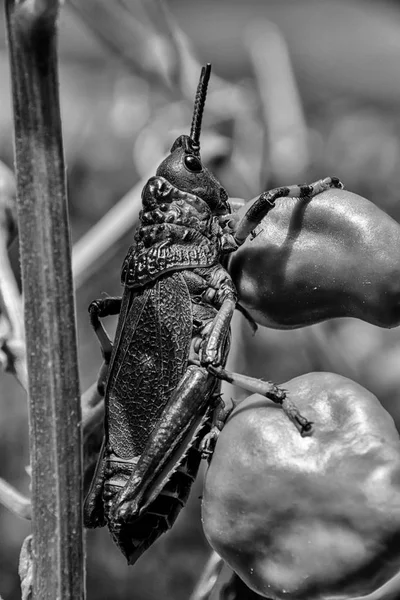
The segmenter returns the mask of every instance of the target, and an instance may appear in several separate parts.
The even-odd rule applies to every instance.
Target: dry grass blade
[[[179,26],[164,2],[161,0],[146,0],[142,3],[145,11],[156,32],[168,43],[172,60],[169,61],[168,70],[168,76],[172,87],[179,90],[181,98],[186,100],[191,107],[193,100],[193,91],[197,86],[198,78],[202,65],[196,56],[189,39]],[[235,87],[213,73],[213,88],[231,88]],[[228,115],[231,110],[231,96],[227,94],[224,108]],[[214,106],[212,100],[208,99],[207,108],[207,112],[213,112]]]
[[[14,115],[15,159],[18,194],[18,215],[23,286],[25,303],[25,323],[28,367],[32,482],[32,520],[34,565],[33,570],[33,598],[75,600],[84,598],[83,544],[82,532],[80,399],[77,359],[74,303],[70,257],[70,240],[68,223],[65,172],[59,103],[56,40],[59,2],[52,0],[18,2],[6,0],[6,15]]]
[[[156,34],[168,44],[170,58],[166,67],[171,88],[179,91],[180,98],[186,101],[191,108],[193,101],[193,92],[196,88],[202,64],[198,59],[189,38],[179,26],[163,0],[142,0],[142,6]],[[213,72],[213,90],[220,90],[218,94],[209,94],[207,98],[207,114],[223,115],[224,119],[233,118],[243,110],[244,98],[239,87],[218,76]]]
[[[149,82],[153,82],[163,89],[173,100],[183,100],[191,108],[201,65],[192,49],[190,41],[180,28],[164,3],[157,0],[148,0],[135,7],[120,0],[116,0],[112,3],[107,0],[87,0],[83,3],[78,0],[68,0],[67,4],[103,44],[109,49],[136,75],[141,75]],[[208,113],[224,114],[224,118],[235,114],[243,104],[237,92],[237,87],[214,75],[213,80],[213,88],[227,90],[226,94],[217,97],[209,96],[208,105]]]
[[[309,164],[308,132],[304,117],[303,110],[286,42],[279,29],[272,23],[266,20],[253,24],[246,32],[246,42],[252,62],[260,97],[267,138],[266,156],[263,164],[269,164],[270,176],[275,181],[300,181]]]
[[[134,13],[120,1],[109,2],[109,0],[87,0],[83,2],[76,0],[68,0],[68,5],[94,34],[135,74],[141,74],[149,81],[154,80],[163,87],[170,94],[176,95],[168,76],[170,51],[166,42],[145,24],[140,22]]]

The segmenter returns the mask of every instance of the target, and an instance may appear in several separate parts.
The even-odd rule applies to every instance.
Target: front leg
[[[218,437],[224,426],[227,419],[235,406],[232,399],[228,407],[226,403],[223,399],[221,393],[216,394],[214,399],[215,403],[215,408],[213,414],[212,426],[210,431],[204,436],[200,444],[201,456],[209,461],[213,454]]]
[[[122,297],[109,297],[107,298],[99,299],[94,301],[90,304],[88,309],[90,317],[90,321],[101,347],[104,360],[108,363],[110,359],[112,350],[112,343],[105,329],[100,320],[102,318],[119,314],[121,309]]]
[[[236,224],[232,221],[234,232],[234,239],[238,246],[241,246],[254,229],[275,205],[275,201],[280,198],[287,197],[306,197],[311,198],[327,189],[334,188],[343,189],[343,184],[337,177],[328,177],[327,178],[319,180],[309,185],[297,185],[281,187],[264,192],[250,204],[244,215]]]
[[[223,303],[212,323],[207,326],[204,331],[204,339],[203,346],[200,353],[201,364],[207,367],[211,365],[218,366],[222,363],[226,339],[230,334],[230,325],[236,305],[236,301],[232,298],[227,298]]]
[[[230,335],[230,325],[237,303],[237,298],[236,291],[231,278],[227,271],[220,264],[214,267],[206,269],[197,269],[195,272],[203,278],[207,288],[203,294],[203,298],[217,309],[218,311],[214,318],[203,328],[201,335],[203,339],[200,350],[200,361],[203,367],[207,367],[211,365],[217,366],[222,364],[225,354],[226,343]]]
[[[228,371],[222,367],[209,366],[209,372],[219,379],[242,388],[247,391],[260,394],[281,406],[283,411],[299,431],[302,437],[310,436],[313,431],[313,423],[303,416],[298,409],[295,403],[288,398],[285,390],[277,386],[276,384],[252,377]]]
[[[104,361],[98,377],[97,388],[101,396],[104,396],[105,390],[105,385],[107,377],[108,368],[111,357],[113,346],[112,342],[100,320],[102,318],[115,315],[120,313],[122,298],[120,297],[107,297],[109,298],[99,299],[94,301],[90,304],[88,309],[90,317],[90,322],[99,341]]]

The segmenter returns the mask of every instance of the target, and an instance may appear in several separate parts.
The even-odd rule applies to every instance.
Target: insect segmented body
[[[145,186],[142,193],[143,208],[133,244],[129,250],[122,268],[123,297],[94,301],[90,307],[91,321],[103,347],[103,353],[109,365],[106,381],[99,384],[105,388],[105,437],[95,476],[85,503],[85,524],[89,527],[108,525],[114,539],[131,564],[165,531],[171,527],[186,501],[199,466],[201,455],[210,456],[217,436],[227,416],[220,394],[221,379],[226,379],[252,391],[258,391],[280,404],[301,432],[306,435],[311,429],[311,423],[302,417],[283,391],[273,384],[229,373],[225,369],[230,343],[230,321],[238,305],[235,287],[229,274],[222,265],[225,257],[236,250],[273,206],[277,198],[290,195],[312,196],[327,188],[342,186],[336,178],[327,178],[309,186],[295,186],[273,190],[260,196],[240,219],[232,212],[225,189],[201,161],[199,138],[210,68],[209,64],[201,72],[190,135],[181,135],[171,148],[171,152]],[[101,317],[120,313],[115,339],[112,346],[100,322]]]

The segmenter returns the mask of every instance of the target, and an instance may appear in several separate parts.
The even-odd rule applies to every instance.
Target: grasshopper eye
[[[185,165],[188,170],[192,172],[199,172],[202,170],[202,166],[201,162],[196,156],[192,155],[187,155],[184,160]]]

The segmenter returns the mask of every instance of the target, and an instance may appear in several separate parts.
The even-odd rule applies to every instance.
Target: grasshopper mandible
[[[131,564],[164,532],[171,527],[186,501],[199,467],[201,455],[209,457],[227,414],[220,392],[221,380],[225,379],[246,389],[259,392],[278,403],[303,435],[311,433],[312,425],[286,397],[286,393],[274,384],[227,372],[225,366],[230,344],[230,324],[235,308],[240,308],[233,282],[223,263],[225,257],[236,250],[273,207],[277,198],[290,196],[311,197],[330,187],[343,187],[338,178],[327,178],[310,185],[283,187],[266,192],[250,204],[241,219],[232,211],[226,191],[212,173],[202,164],[200,154],[200,131],[211,65],[202,68],[196,96],[190,135],[182,135],[174,142],[169,155],[143,189],[140,223],[122,268],[123,298],[107,298],[95,301],[89,307],[91,322],[102,346],[104,358],[109,364],[106,381],[98,381],[105,394],[105,436],[95,475],[85,503],[85,526],[92,527],[107,525],[116,543]],[[120,314],[113,345],[99,320],[105,316]]]

